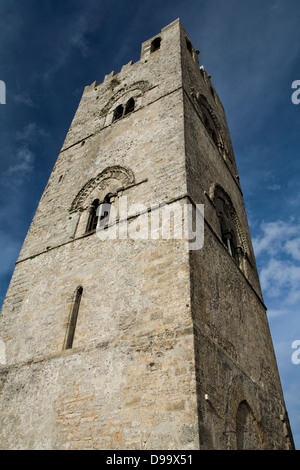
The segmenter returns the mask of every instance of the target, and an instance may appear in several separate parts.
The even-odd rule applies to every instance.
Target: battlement
[[[113,78],[120,74],[127,73],[131,66],[140,63],[147,63],[150,57],[150,55],[159,50],[163,47],[164,40],[168,38],[166,37],[171,34],[172,36],[176,31],[180,36],[183,32],[188,50],[193,57],[196,63],[198,63],[198,57],[199,51],[194,48],[186,32],[185,31],[180,19],[178,18],[171,23],[167,26],[161,29],[159,33],[143,42],[141,46],[140,59],[136,63],[131,60],[126,64],[122,66],[119,72],[114,71],[114,70],[104,76],[103,83]],[[101,83],[94,82],[89,86],[93,87],[97,86]]]
[[[147,60],[151,53],[155,52],[155,51],[160,49],[160,45],[162,40],[165,33],[171,29],[181,27],[183,27],[179,18],[171,23],[167,26],[161,29],[161,32],[149,39],[142,43],[140,57],[140,61],[147,61]],[[131,59],[127,64],[123,65],[119,73],[126,72],[134,63]],[[118,74],[113,70],[108,74],[104,76],[104,81],[108,80]]]
[[[85,89],[95,89],[102,85],[109,85],[110,82],[117,83],[124,76],[135,73],[135,69],[147,63],[153,58],[157,57],[160,50],[167,55],[171,52],[170,44],[168,40],[168,36],[178,35],[176,36],[180,38],[181,47],[181,51],[192,57],[197,73],[201,75],[206,85],[212,94],[224,110],[224,108],[211,81],[211,75],[209,75],[202,64],[199,68],[199,57],[200,51],[194,48],[179,18],[160,30],[159,33],[143,42],[141,46],[140,59],[136,62],[130,61],[122,66],[119,72],[113,70],[108,74],[105,75],[102,83],[100,83],[96,80],[89,86]]]

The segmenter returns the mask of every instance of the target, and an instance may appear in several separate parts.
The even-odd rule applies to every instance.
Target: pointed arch
[[[259,397],[255,385],[244,375],[238,375],[233,378],[226,391],[225,424],[224,430],[227,436],[227,448],[233,450],[248,450],[252,449],[259,450],[267,450],[267,445],[266,434],[263,424]]]
[[[262,437],[259,424],[256,419],[252,410],[250,406],[246,400],[242,400],[239,404],[236,415],[236,446],[237,450],[258,450],[262,448]]]

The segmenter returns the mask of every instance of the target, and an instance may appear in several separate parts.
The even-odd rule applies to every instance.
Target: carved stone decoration
[[[120,188],[128,186],[135,183],[135,177],[132,171],[124,167],[118,166],[112,166],[105,169],[94,178],[90,179],[83,187],[76,196],[73,201],[70,210],[71,211],[83,210],[84,201],[88,198],[89,195],[97,186],[99,190],[105,189],[111,179],[118,180],[120,183]]]
[[[152,85],[146,80],[141,80],[129,85],[125,85],[120,89],[116,92],[114,94],[100,111],[99,116],[101,117],[105,116],[119,99],[130,92],[131,94],[133,93],[136,95],[139,91],[141,95],[142,94],[143,94],[147,91],[152,88]]]
[[[218,184],[214,184],[210,189],[209,197],[214,203],[218,197],[221,197],[225,204],[226,215],[231,218],[234,223],[239,244],[242,249],[243,253],[249,255],[249,251],[247,245],[246,238],[244,234],[238,217],[230,197],[224,189]]]
[[[229,150],[226,144],[224,135],[222,129],[222,128],[214,111],[214,110],[206,98],[203,94],[197,93],[194,92],[193,94],[201,108],[202,118],[204,122],[203,112],[203,108],[206,108],[210,116],[213,121],[219,137],[218,147],[221,154],[225,154],[226,156],[230,156],[229,154]]]

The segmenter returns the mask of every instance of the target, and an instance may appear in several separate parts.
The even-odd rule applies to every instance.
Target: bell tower
[[[199,66],[198,56],[180,21],[176,20],[142,45],[140,60],[123,66],[119,72],[106,75],[102,83],[95,82],[86,87],[22,247],[3,306],[0,319],[0,338],[5,349],[0,368],[0,448],[5,449],[174,449],[293,449],[293,444],[259,281],[236,164],[223,106],[205,69]],[[202,241],[196,247],[187,242],[183,229],[186,214],[197,215],[202,207]]]

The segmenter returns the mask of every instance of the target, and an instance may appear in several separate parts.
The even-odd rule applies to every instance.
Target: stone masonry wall
[[[189,257],[183,240],[99,240],[96,233],[86,233],[86,216],[93,197],[105,197],[105,190],[94,188],[93,182],[97,175],[109,175],[107,187],[117,189],[128,198],[128,206],[138,203],[147,206],[183,201],[186,194],[183,111],[179,38],[180,23],[175,23],[161,31],[161,49],[150,54],[151,39],[142,45],[141,60],[135,64],[128,64],[117,74],[109,74],[101,85],[95,83],[85,89],[83,96],[24,243],[3,307],[1,319],[1,339],[5,342],[7,364],[1,368],[1,431],[0,446],[4,449],[64,449],[195,448],[199,447],[193,334],[190,299]],[[75,293],[79,285],[83,288],[72,350],[64,350]],[[112,123],[114,109],[132,97],[136,100],[134,112]],[[91,185],[78,209],[74,202],[87,183]],[[117,181],[123,174],[133,175],[130,184]]]
[[[190,252],[192,311],[195,334],[195,353],[198,407],[200,448],[212,449],[236,449],[238,436],[238,408],[241,403],[247,403],[244,408],[249,411],[247,434],[253,437],[239,438],[248,442],[244,445],[264,449],[287,449],[288,438],[281,417],[286,415],[284,400],[255,261],[239,178],[224,109],[207,73],[198,63],[193,46],[187,47],[186,35],[182,33],[182,49],[185,136],[188,193],[194,203],[205,204],[205,228],[204,245],[201,250]],[[239,265],[230,253],[221,236],[219,213],[214,202],[214,191],[218,184],[229,197],[236,214],[235,222],[238,226],[245,252]],[[202,112],[201,103],[205,105],[215,125],[215,129],[218,134],[218,146],[206,128]]]

